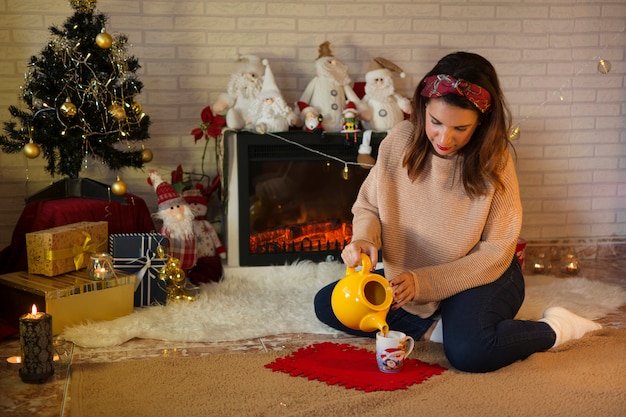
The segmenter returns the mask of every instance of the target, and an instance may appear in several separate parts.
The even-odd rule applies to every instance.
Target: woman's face
[[[468,143],[479,124],[478,112],[456,106],[446,103],[442,98],[435,98],[429,100],[425,110],[426,128],[425,127],[426,134],[437,154],[442,157],[448,157],[454,155]]]

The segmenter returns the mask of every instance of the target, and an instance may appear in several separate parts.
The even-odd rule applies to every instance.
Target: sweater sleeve
[[[390,171],[400,171],[402,176],[407,176],[402,167],[402,158],[406,145],[411,140],[414,131],[412,125],[409,121],[402,121],[394,126],[385,137],[379,146],[378,159],[361,186],[355,202],[352,207],[353,219],[353,235],[352,240],[361,240],[369,242],[379,249],[383,246],[383,222],[381,218],[381,205],[383,210],[386,205],[389,181],[394,181],[389,175]]]
[[[440,301],[467,289],[493,282],[501,276],[509,266],[513,258],[522,222],[522,208],[520,199],[518,182],[512,158],[509,153],[505,168],[502,175],[504,186],[503,190],[494,190],[486,221],[480,239],[472,249],[464,256],[450,262],[415,269],[411,271],[415,279],[416,298],[412,303],[414,308],[419,311],[419,305]]]
[[[382,247],[381,224],[378,206],[378,190],[376,177],[379,167],[375,164],[372,168],[361,186],[358,196],[352,208],[353,218],[353,233],[352,240],[361,240],[366,241],[372,244],[378,249]]]

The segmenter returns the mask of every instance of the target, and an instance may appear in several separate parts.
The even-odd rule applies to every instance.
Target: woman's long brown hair
[[[440,98],[452,105],[477,112],[479,116],[479,125],[466,145],[458,152],[462,183],[467,194],[473,198],[488,194],[490,185],[499,189],[503,187],[500,175],[506,161],[505,157],[507,148],[511,144],[508,133],[511,122],[511,114],[503,95],[495,69],[489,61],[479,55],[466,52],[456,52],[443,57],[424,77],[417,86],[413,98],[413,109],[411,120],[415,127],[415,135],[403,158],[403,165],[407,170],[409,176],[414,182],[424,170],[429,157],[434,153],[432,146],[425,132],[426,121],[425,110],[429,98],[421,96],[424,78],[432,75],[445,74],[474,83],[486,89],[491,94],[492,104],[489,113],[483,114],[466,98],[451,93]]]

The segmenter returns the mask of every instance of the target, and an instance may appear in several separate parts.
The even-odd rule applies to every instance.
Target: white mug
[[[382,332],[378,332],[376,336],[376,359],[380,371],[388,373],[398,372],[402,368],[404,361],[414,348],[414,339],[402,332],[390,330],[384,336]]]

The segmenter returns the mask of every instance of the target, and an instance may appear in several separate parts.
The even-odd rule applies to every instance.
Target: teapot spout
[[[361,320],[360,325],[360,330],[366,332],[370,332],[378,330],[384,334],[387,334],[389,328],[386,320],[387,310],[369,314],[368,314]]]

